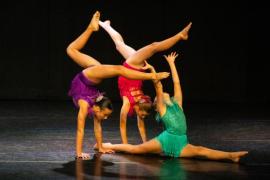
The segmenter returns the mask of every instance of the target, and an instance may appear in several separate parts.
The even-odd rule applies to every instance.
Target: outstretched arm
[[[98,31],[99,28],[98,23],[100,17],[100,13],[97,11],[93,16],[91,21],[89,25],[85,31],[76,39],[71,43],[69,45],[66,50],[68,55],[80,66],[84,68],[86,68],[93,65],[97,65],[101,64],[97,60],[90,56],[85,54],[80,51],[85,45],[91,35],[94,31]]]
[[[88,103],[83,100],[79,100],[78,104],[80,108],[79,111],[77,119],[77,123],[76,140],[76,157],[79,158],[87,159],[90,158],[90,155],[86,153],[83,153],[83,142],[84,134],[85,122],[88,112]]]
[[[174,87],[174,97],[175,99],[178,103],[181,108],[182,106],[182,102],[183,102],[181,86],[179,77],[175,64],[175,60],[178,55],[176,52],[172,52],[171,54],[167,56],[165,54],[164,56],[167,61],[169,65],[171,70],[172,76]]]
[[[163,87],[160,81],[161,80],[153,80],[154,85],[156,92],[156,99],[157,97],[156,101],[157,111],[159,112],[160,116],[163,116],[164,115],[166,111],[166,107],[163,102]],[[148,69],[152,72],[150,73],[154,73],[156,72],[153,66],[148,63],[145,60],[145,65],[142,69],[146,70],[147,69]]]
[[[128,113],[129,112],[130,104],[128,98],[124,96],[123,98],[123,102],[120,114],[120,131],[122,142],[123,144],[127,144],[128,142],[127,134],[126,129],[126,125]]]
[[[157,103],[156,107],[157,105],[157,111],[159,112],[160,116],[163,116],[164,115],[166,111],[166,107],[163,101],[163,87],[161,82],[159,81],[153,81],[154,83],[155,88],[156,92]]]
[[[170,73],[166,72],[150,73],[146,73],[133,70],[127,68],[121,65],[100,65],[96,66],[83,70],[84,74],[90,79],[102,79],[111,78],[117,76],[123,76],[129,79],[137,79],[146,80],[161,79],[166,78],[168,77]]]

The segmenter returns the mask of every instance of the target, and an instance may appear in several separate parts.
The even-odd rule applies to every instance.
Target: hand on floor
[[[81,154],[76,156],[75,158],[77,159],[80,158],[84,160],[89,159],[90,159],[90,154],[88,153],[81,153]]]

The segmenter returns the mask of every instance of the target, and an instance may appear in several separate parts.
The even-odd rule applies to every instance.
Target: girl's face
[[[96,106],[93,111],[94,111],[94,116],[99,120],[104,120],[108,118],[112,112],[113,111],[107,108],[102,109],[98,106]]]
[[[144,119],[150,114],[148,112],[144,110],[138,109],[139,110],[135,110],[137,115],[142,119]]]
[[[134,107],[134,109],[136,113],[139,118],[144,119],[149,115],[152,108],[152,103],[137,103]]]

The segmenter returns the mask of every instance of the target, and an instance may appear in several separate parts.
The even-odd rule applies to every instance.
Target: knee
[[[74,49],[70,44],[66,49],[66,53],[70,56],[72,56],[74,53]]]
[[[77,134],[80,135],[84,135],[84,128],[77,128]]]
[[[114,69],[117,73],[118,71],[119,76],[121,72],[125,71],[124,67],[121,65],[114,65]]]
[[[134,154],[138,154],[142,151],[140,151],[140,147],[137,145],[133,145],[130,150],[130,153]]]
[[[154,42],[149,45],[152,52],[155,52],[153,53],[157,52],[158,47],[159,43],[160,42]]]
[[[125,44],[123,41],[115,41],[115,45],[117,50],[120,51]]]
[[[126,119],[121,119],[120,122],[120,128],[126,127]]]
[[[198,155],[205,155],[206,153],[206,151],[204,147],[202,146],[196,146],[196,150]]]

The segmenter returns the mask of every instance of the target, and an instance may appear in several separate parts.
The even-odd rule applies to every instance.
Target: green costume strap
[[[161,143],[162,149],[165,155],[175,157],[179,157],[180,154],[182,150],[188,143],[186,132],[187,131],[186,120],[184,113],[182,109],[178,104],[174,98],[170,98],[173,104],[171,105],[166,105],[166,110],[165,114],[161,117],[157,113],[156,119],[164,124],[165,128],[165,132],[164,130],[158,137],[155,138]]]

